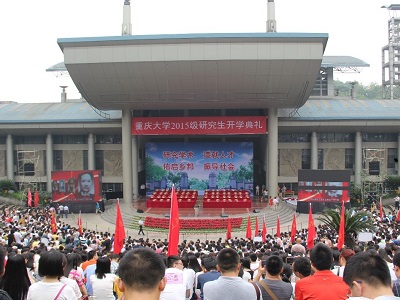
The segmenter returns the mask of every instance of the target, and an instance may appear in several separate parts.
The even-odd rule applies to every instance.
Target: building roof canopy
[[[232,108],[297,108],[302,106],[309,97],[321,65],[322,58],[328,38],[328,34],[296,33],[240,33],[238,34],[201,34],[80,38],[59,39],[58,43],[64,54],[65,66],[82,96],[91,104],[100,110],[125,109],[165,109]]]

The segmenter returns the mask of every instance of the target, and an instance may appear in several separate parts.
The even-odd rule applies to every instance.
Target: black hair
[[[7,262],[4,274],[0,281],[0,288],[7,292],[11,297],[13,299],[26,299],[29,287],[31,284],[27,271],[25,263],[25,258],[19,254],[9,256]]]
[[[311,274],[311,265],[310,260],[306,257],[296,257],[293,262],[293,270],[294,272],[298,272],[305,277],[310,276]]]
[[[219,253],[217,257],[217,264],[222,272],[227,271],[232,271],[236,270],[240,262],[240,258],[239,255],[234,249],[230,248],[223,248]]]
[[[49,250],[51,251],[46,251],[41,253],[39,261],[39,265],[38,272],[40,277],[48,276],[61,278],[63,275],[63,256],[65,255],[58,251],[54,250]]]
[[[351,286],[355,280],[361,280],[374,287],[380,287],[382,286],[391,287],[392,282],[388,265],[384,259],[378,255],[376,255],[364,252],[359,252],[351,257],[347,262],[344,270],[343,279],[347,285]]]
[[[277,275],[281,273],[283,265],[283,261],[282,258],[276,255],[272,255],[271,257],[270,255],[266,261],[266,269],[269,274],[275,276],[273,275]]]
[[[111,262],[109,258],[107,257],[101,257],[97,259],[96,264],[96,268],[95,273],[97,277],[98,278],[100,279],[105,278],[107,273],[111,273]]]
[[[136,290],[140,292],[152,290],[152,289],[156,288],[165,275],[165,267],[164,262],[161,256],[149,248],[136,248],[125,253],[120,261],[118,269],[118,273],[123,283],[130,289]]]
[[[311,249],[310,254],[310,259],[314,267],[318,270],[330,270],[332,264],[333,258],[333,254],[332,249],[328,246],[322,243],[318,243]]]
[[[181,259],[180,257],[175,255],[170,255],[172,256],[168,256],[166,261],[166,265],[168,268],[172,268],[176,262],[180,261]]]

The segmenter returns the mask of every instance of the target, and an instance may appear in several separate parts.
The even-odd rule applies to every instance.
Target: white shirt
[[[90,278],[93,290],[93,296],[94,296],[96,300],[115,300],[115,298],[113,294],[114,282],[117,277],[117,275],[109,273],[107,273],[105,278],[100,279],[95,275],[91,275]]]
[[[35,283],[30,286],[28,291],[27,300],[54,300],[56,296],[61,289],[65,285],[61,282],[49,283],[40,281]],[[57,300],[76,300],[77,298],[73,290],[70,286],[66,285],[58,296]]]
[[[187,281],[187,278],[183,271],[176,268],[167,268],[166,271],[165,276],[167,279],[167,283],[164,290],[160,293],[160,300],[186,300],[186,290],[190,288]]]

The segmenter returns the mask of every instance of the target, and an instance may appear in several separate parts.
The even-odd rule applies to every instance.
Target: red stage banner
[[[214,116],[212,117],[136,117],[132,118],[132,134],[135,135],[213,135],[246,134],[267,134],[267,118],[263,116]]]

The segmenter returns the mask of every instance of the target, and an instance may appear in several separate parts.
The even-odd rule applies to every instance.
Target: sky
[[[60,102],[61,86],[66,84],[68,98],[75,99],[81,97],[69,76],[44,71],[50,67],[63,61],[63,54],[57,43],[57,38],[116,36],[121,35],[124,0],[26,0],[6,1],[0,3],[0,34],[1,38],[0,55],[0,101],[12,101],[24,103]],[[345,81],[357,81],[364,84],[375,83],[380,84],[382,79],[382,47],[388,43],[387,24],[392,12],[380,6],[394,4],[383,0],[275,0],[275,14],[278,32],[329,33],[329,38],[324,55],[355,56],[371,65],[367,68],[363,68],[361,73],[342,74],[335,71],[334,79]],[[136,35],[157,34],[266,32],[267,0],[131,0],[132,20],[132,33]]]

